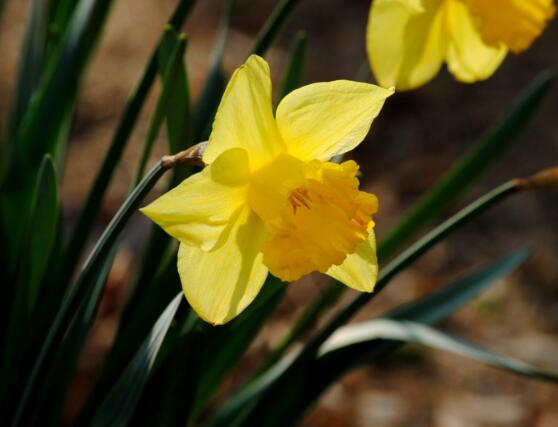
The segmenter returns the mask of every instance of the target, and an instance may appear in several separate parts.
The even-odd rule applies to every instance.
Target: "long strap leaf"
[[[280,1],[258,34],[252,49],[251,53],[256,54],[261,56],[266,52],[293,10],[301,0],[280,0]]]
[[[84,204],[80,215],[65,252],[64,261],[60,275],[60,286],[66,287],[69,283],[83,252],[87,238],[97,216],[107,189],[141,111],[148,94],[156,77],[158,69],[158,45],[154,50],[148,63],[132,95],[125,108],[124,112],[112,139],[109,149],[106,154],[100,169]],[[188,16],[197,0],[180,0],[177,5],[169,21],[169,25],[174,28],[179,28]]]
[[[21,348],[31,349],[28,336],[33,330],[33,318],[43,279],[55,242],[59,218],[59,195],[57,174],[51,155],[46,155],[41,164],[38,175],[34,193],[29,224],[23,245],[23,252],[19,258],[19,264],[17,280],[14,287],[14,297],[10,305],[9,318],[6,327],[6,339],[2,351],[0,403],[1,413],[6,415],[6,409],[21,390],[17,385],[17,381],[26,368],[25,363],[27,359],[21,357]]]
[[[558,374],[542,370],[525,362],[509,357],[500,355],[422,324],[407,320],[377,319],[371,321],[354,324],[341,328],[320,348],[319,359],[330,369],[337,369],[326,359],[332,359],[339,365],[339,370],[343,372],[347,370],[347,366],[353,366],[359,361],[365,358],[365,354],[381,340],[395,341],[405,343],[414,343],[440,350],[446,351],[472,359],[490,366],[530,378],[558,383]]]
[[[92,427],[126,427],[130,420],[162,344],[176,312],[180,304],[184,299],[181,291],[171,302],[161,315],[140,347],[95,414],[91,422]]]
[[[19,400],[16,414],[12,423],[12,427],[19,426],[22,417],[32,402],[34,393],[36,393],[36,386],[44,375],[66,330],[84,297],[89,293],[91,287],[95,282],[96,275],[106,259],[128,220],[138,207],[144,197],[158,180],[165,170],[160,161],[146,176],[130,195],[116,214],[94,248],[76,282],[66,296],[41,348],[28,378],[23,394]]]

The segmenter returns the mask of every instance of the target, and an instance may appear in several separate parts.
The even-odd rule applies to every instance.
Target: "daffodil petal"
[[[441,0],[374,0],[371,6],[367,29],[367,50],[371,68],[379,84],[385,87],[395,86],[397,90],[404,90],[413,89],[423,85],[436,76],[440,69],[445,57],[445,43],[443,35],[443,27],[442,4]]]
[[[223,153],[209,166],[201,172],[191,176],[176,187],[163,195],[140,211],[147,216],[161,227],[171,236],[187,244],[199,247],[203,250],[209,250],[217,244],[233,213],[246,202],[247,198],[249,171],[248,157],[245,150],[238,148],[234,148]]]
[[[504,42],[513,53],[519,53],[527,49],[544,30],[547,24],[554,16],[556,12],[556,6],[553,0],[469,0],[468,4],[472,13],[476,17],[476,21],[486,43],[493,46]]]
[[[342,264],[330,267],[326,274],[348,286],[358,291],[365,292],[372,292],[376,283],[378,272],[378,265],[376,253],[376,245],[374,231],[370,230],[368,239],[358,245],[355,252],[347,256]]]
[[[268,269],[263,265],[260,247],[264,237],[265,230],[260,219],[247,208],[243,206],[235,215],[222,245],[211,251],[207,252],[196,247],[181,243],[178,254],[178,269],[184,293],[191,306],[202,319],[213,324],[224,324],[238,315],[252,302],[259,292],[268,274]]]
[[[314,159],[327,160],[334,156],[351,150],[361,142],[369,131],[372,121],[379,113],[384,103],[385,99],[393,93],[393,89],[385,89],[371,84],[342,80],[310,84],[294,91],[287,95],[279,104],[276,115],[277,125],[287,147],[289,154],[302,160],[309,161]]]
[[[464,2],[456,0],[449,0],[446,6],[446,14],[448,37],[447,55],[446,59],[450,73],[459,81],[469,83],[486,79],[493,74],[503,61],[508,51],[503,42],[497,46],[492,46],[485,43],[471,13],[469,8]]]
[[[248,152],[252,167],[257,167],[274,157],[279,152],[284,151],[281,139],[278,134],[272,111],[271,84],[269,67],[265,60],[253,54],[244,64],[235,71],[224,93],[216,115],[208,145],[203,157],[205,163],[211,163],[223,152],[231,148],[238,147],[243,148]]]

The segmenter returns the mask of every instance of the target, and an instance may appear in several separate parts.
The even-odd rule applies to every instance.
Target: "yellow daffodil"
[[[385,87],[395,86],[399,90],[413,89],[430,81],[439,71],[445,61],[450,72],[459,81],[469,83],[489,78],[500,65],[509,50],[517,54],[528,48],[542,32],[550,19],[554,16],[556,10],[553,0],[373,0],[370,12],[367,33],[367,48],[371,67],[378,82]]]
[[[359,190],[358,166],[353,160],[338,164],[327,161],[332,157],[353,149],[363,140],[385,100],[393,91],[369,84],[343,80],[311,84],[294,91],[284,98],[273,116],[269,67],[262,58],[253,55],[233,75],[223,95],[203,157],[205,169],[189,178],[141,211],[180,242],[178,257],[178,269],[186,299],[202,319],[214,324],[222,324],[234,318],[250,304],[259,292],[269,272],[285,281],[293,281],[313,271],[323,272],[356,290],[371,292],[376,281],[377,266],[372,216],[378,208],[376,196]]]

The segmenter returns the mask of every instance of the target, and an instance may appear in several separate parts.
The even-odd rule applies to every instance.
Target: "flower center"
[[[293,214],[296,214],[297,209],[301,206],[306,207],[304,208],[308,209],[312,208],[310,204],[312,200],[311,199],[308,190],[305,188],[297,188],[290,194],[288,199],[293,211]]]
[[[544,29],[548,21],[553,18],[556,10],[552,0],[467,0],[472,14],[478,19],[478,24],[484,40],[487,44],[496,45],[503,43],[514,53],[518,53],[528,48]]]
[[[287,181],[289,188],[282,204],[274,204],[279,208],[275,210],[274,215],[264,218],[268,231],[268,238],[262,246],[263,262],[274,275],[286,281],[293,281],[313,271],[325,272],[333,265],[340,265],[348,254],[353,253],[357,245],[367,238],[369,229],[373,224],[371,217],[377,210],[377,200],[375,196],[358,190],[359,182],[356,176],[359,167],[353,160],[339,164],[317,161],[308,163],[303,163],[303,168],[298,179]],[[286,188],[278,182],[277,188]],[[273,197],[268,194],[271,206]]]

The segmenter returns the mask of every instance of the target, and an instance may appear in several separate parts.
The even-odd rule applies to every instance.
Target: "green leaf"
[[[177,288],[180,288],[176,274],[166,275],[171,279],[163,279],[167,292],[162,290],[153,280],[162,266],[174,265],[176,257],[176,246],[171,238],[154,223],[141,259],[139,272],[132,286],[133,291],[126,305],[117,334],[117,339],[109,354],[103,375],[95,389],[95,395],[105,381],[105,376],[112,378],[113,369],[107,366],[115,366],[113,371],[118,371],[122,365],[127,360],[130,349],[134,347],[144,334],[144,328],[149,327],[152,317],[145,315],[150,312],[153,319],[168,302]],[[181,37],[171,28],[167,28],[159,50],[159,72],[163,77],[169,70],[171,61],[175,63],[175,77],[172,82],[166,85],[169,95],[165,111],[170,152],[175,152],[192,145],[190,133],[191,122],[187,73],[183,63],[172,59],[174,50]],[[167,188],[173,187],[192,172],[193,167],[174,168]],[[141,306],[143,297],[147,298],[148,304],[137,312],[136,307]],[[154,293],[148,295],[147,288],[152,285],[157,287]],[[131,317],[134,313],[138,314],[135,319]]]
[[[81,303],[86,296],[98,293],[90,290],[96,285],[103,286],[97,279],[101,267],[106,261],[129,218],[134,214],[145,196],[155,184],[165,170],[160,161],[126,199],[124,203],[104,231],[86,262],[80,275],[65,297],[58,313],[52,324],[33,365],[23,393],[18,402],[18,408],[12,424],[13,427],[20,425],[23,414],[34,412],[29,406],[35,404],[33,395],[37,393],[37,384],[41,384],[69,325],[79,309]]]
[[[192,145],[191,134],[190,97],[188,79],[186,67],[182,61],[176,64],[175,75],[171,83],[172,87],[169,91],[169,97],[167,102],[166,117],[167,133],[170,153],[176,153]],[[165,75],[172,69],[171,65],[173,61],[173,47],[181,36],[169,26],[170,34],[168,31],[164,38],[159,51],[159,73],[164,81]],[[176,168],[173,172],[179,171]]]
[[[206,406],[213,394],[244,353],[284,295],[286,285],[270,275],[262,290],[253,303],[239,316],[228,324],[217,327],[210,326],[198,319],[194,312],[185,318],[180,329],[181,333],[169,338],[165,344],[152,381],[147,387],[134,420],[150,425],[155,423],[161,427],[181,425],[187,422],[194,425],[199,414]]]
[[[115,343],[109,354],[100,378],[80,415],[80,419],[86,420],[116,373],[120,371],[129,358],[130,349],[135,347],[145,334],[146,330],[160,312],[168,303],[180,285],[176,267],[176,244],[158,227],[154,226],[142,257],[141,269],[134,284],[132,293],[122,315]],[[199,140],[206,126],[210,126],[212,117],[224,89],[225,79],[221,70],[221,64],[234,1],[230,0],[221,21],[220,34],[213,52],[208,78],[199,101],[192,115],[192,128],[190,138],[186,143],[190,144]],[[170,39],[171,34],[167,33],[166,39],[161,44],[159,51],[159,68],[164,70],[165,66],[160,63],[170,56]],[[194,171],[191,167],[173,171],[170,187],[176,186],[178,182]]]
[[[6,2],[6,0],[0,0],[0,19],[2,19],[4,9]]]
[[[316,352],[298,352],[288,355],[266,372],[235,395],[212,416],[205,427],[213,427],[229,425],[242,426],[251,426],[256,419],[261,426],[273,426],[292,425],[326,388],[349,369],[365,358],[368,360],[372,355],[383,354],[393,348],[393,343],[378,342],[376,348],[364,355],[359,352],[353,352],[338,363],[333,359],[320,359]],[[480,269],[429,295],[388,313],[385,317],[396,320],[407,320],[424,323],[432,323],[442,320],[480,293],[499,278],[507,274],[523,262],[527,255],[527,250],[520,250],[498,261]],[[275,399],[280,395],[282,399]]]
[[[150,373],[158,353],[176,312],[180,304],[184,299],[181,291],[171,302],[159,318],[135,355],[99,408],[91,422],[92,427],[109,427],[127,426],[136,406],[144,386]]]
[[[280,91],[277,99],[280,100],[284,98],[287,94],[299,87],[302,81],[306,57],[307,39],[305,32],[300,31],[296,35],[289,52],[287,65],[283,74],[283,78]]]
[[[44,71],[44,67],[46,60],[47,34],[48,21],[47,4],[46,0],[33,0],[30,5],[28,13],[26,31],[20,58],[21,58],[17,75],[17,85],[10,114],[9,135],[8,141],[12,144],[16,142],[15,135],[22,118],[25,114],[32,96],[38,87]]]
[[[50,156],[46,154],[39,169],[27,228],[27,234],[22,252],[19,257],[19,269],[14,297],[10,309],[10,318],[6,330],[6,341],[2,354],[2,388],[0,398],[4,412],[9,401],[15,396],[14,390],[18,387],[17,383],[18,377],[25,368],[22,364],[21,349],[30,347],[26,342],[27,335],[33,330],[32,321],[43,278],[45,274],[57,236],[60,202],[57,176],[54,164]]]
[[[27,314],[31,315],[35,306],[40,290],[40,284],[45,274],[56,237],[59,218],[60,197],[56,169],[50,156],[46,155],[39,169],[38,179],[32,205],[30,222],[28,228],[28,240],[24,263],[21,273],[28,275],[24,285],[20,282],[19,286],[27,288],[26,293]]]
[[[13,251],[19,251],[25,225],[27,218],[20,212],[26,212],[30,202],[34,182],[40,162],[45,154],[49,153],[54,156],[65,151],[60,145],[66,143],[68,139],[60,137],[67,128],[69,115],[75,103],[80,82],[102,29],[112,1],[108,0],[81,0],[76,6],[59,47],[52,55],[39,85],[27,107],[18,124],[16,134],[12,137],[13,149],[6,178],[3,183],[0,205],[0,238]]]
[[[428,324],[433,324],[443,319],[477,296],[489,286],[499,279],[509,274],[525,261],[531,252],[526,248],[518,250],[503,258],[484,267],[478,269],[449,285],[421,298],[403,305],[391,311],[382,317],[393,319],[406,319]]]
[[[380,293],[400,271],[407,267],[435,244],[463,224],[496,202],[518,191],[519,187],[517,182],[511,181],[500,186],[477,200],[447,220],[410,247],[383,269],[380,274],[374,292],[370,294],[364,293],[359,294],[338,310],[335,314],[315,335],[303,348],[298,354],[286,362],[281,360],[269,370],[256,379],[253,383],[253,387],[247,387],[245,392],[225,406],[222,412],[216,414],[209,426],[217,426],[222,425],[223,421],[244,414],[242,417],[254,414],[250,410],[246,410],[242,405],[256,405],[255,400],[257,395],[262,394],[262,403],[258,406],[267,408],[276,393],[290,381],[292,386],[301,393],[305,392],[306,384],[296,384],[304,379],[304,373],[314,359],[319,348],[337,329],[351,318],[357,311]],[[289,394],[289,402],[284,402],[284,407],[288,411],[291,404],[294,408],[296,402],[303,399],[302,395]],[[281,420],[282,415],[273,416]],[[254,411],[258,414],[261,408]],[[252,403],[248,404],[249,399]]]
[[[189,111],[187,91],[185,70],[182,60],[185,48],[185,38],[177,32],[168,24],[156,52],[157,56],[157,68],[162,76],[163,82],[163,90],[158,102],[148,133],[144,150],[138,171],[138,179],[142,175],[154,142],[164,118],[173,121],[173,132],[177,131],[179,125],[183,129],[189,129],[188,116],[181,116],[180,112],[184,112],[184,104]],[[109,369],[105,368],[103,372],[80,413],[79,420],[90,419],[93,412],[112,384],[115,376],[127,364],[127,356],[135,347],[137,341],[123,339],[119,331],[106,363],[115,367],[114,355],[124,348],[124,354],[119,358],[120,362],[118,369]],[[155,250],[155,255],[143,263],[143,269],[150,271],[158,265],[168,239],[160,230],[156,235],[158,239],[150,239],[149,249]],[[146,332],[138,323],[128,324],[123,314],[121,328],[131,327],[138,341],[142,339]],[[141,312],[144,318],[141,322],[147,329],[152,323],[151,317],[145,315],[151,311],[155,319],[159,313],[157,304],[153,304],[147,311]],[[178,22],[177,16],[181,15],[180,19],[184,19],[188,11],[183,7],[188,3],[182,2],[170,22]],[[181,135],[174,133],[168,138],[175,138],[175,147],[189,142],[183,140]],[[176,99],[180,99],[179,111],[169,116],[169,112],[176,110]],[[159,291],[156,298],[163,298],[167,293]],[[174,177],[181,174],[176,168],[172,173]],[[165,306],[170,299],[170,295],[164,299]],[[174,294],[179,287],[175,287],[170,291]],[[155,58],[152,56],[152,63],[155,64]],[[135,299],[133,293],[131,300]]]
[[[99,269],[94,285],[90,288],[80,303],[76,313],[67,327],[62,341],[56,350],[56,354],[45,375],[45,380],[38,387],[36,403],[32,409],[26,412],[24,422],[26,426],[53,427],[60,425],[60,418],[68,391],[76,370],[77,362],[91,326],[94,320],[100,298],[111,269],[117,250],[117,244],[115,244],[103,264]]]
[[[220,34],[214,51],[209,73],[201,95],[193,115],[193,128],[192,132],[194,143],[208,138],[210,132],[213,119],[226,85],[226,79],[222,70],[222,58],[230,24],[230,17],[236,0],[229,0],[228,6],[222,18]],[[263,56],[267,51],[279,33],[281,28],[300,0],[281,0],[274,9],[272,13],[258,34],[252,48],[251,53]]]
[[[356,353],[358,359],[381,340],[420,344],[435,349],[442,350],[472,359],[490,366],[522,376],[558,383],[558,374],[541,370],[527,363],[513,358],[500,355],[462,340],[441,332],[431,327],[413,321],[384,319],[378,319],[351,325],[341,328],[321,347],[319,356],[321,363],[331,369],[331,363],[327,363],[329,359],[335,360],[335,364],[343,365],[337,371],[345,370],[345,365],[353,365]]]
[[[191,419],[194,419],[199,412],[209,400],[213,393],[236,364],[263,326],[284,295],[287,284],[270,275],[267,280],[261,292],[249,308],[240,316],[228,324],[218,328],[208,328],[204,341],[207,356],[203,359],[196,397],[196,402]]]
[[[150,123],[143,151],[140,160],[135,181],[136,185],[140,181],[144,174],[147,163],[151,155],[152,149],[159,132],[161,126],[170,108],[170,101],[176,89],[176,83],[180,78],[185,76],[181,72],[184,68],[182,60],[186,47],[186,40],[184,35],[179,36],[174,34],[172,28],[167,28],[163,37],[162,47],[166,45],[167,36],[175,37],[175,45],[165,65],[163,80],[163,88]]]
[[[206,81],[193,113],[192,137],[194,143],[208,138],[210,132],[212,121],[219,104],[226,85],[226,78],[222,69],[222,63],[225,46],[230,28],[230,21],[236,0],[229,0],[226,8],[221,18],[219,34],[214,49],[213,47],[212,57]]]
[[[270,16],[258,34],[252,49],[252,53],[262,56],[269,48],[287,19],[294,9],[298,4],[300,0],[281,0],[275,8]]]
[[[32,166],[35,162],[38,156],[42,157],[43,153],[56,151],[55,145],[68,104],[73,104],[77,95],[79,84],[97,41],[99,37],[112,2],[111,0],[82,0],[77,4],[61,45],[53,60],[49,65],[38,92],[23,119],[17,135],[16,157],[21,161],[26,158]]]
[[[172,83],[172,87],[168,85],[169,97],[165,114],[166,118],[169,152],[176,152],[184,149],[192,145],[189,91],[187,71],[182,61],[176,63],[176,75]],[[129,317],[137,305],[144,291],[151,283],[164,258],[173,247],[171,238],[154,223],[151,228],[150,234],[142,256],[139,273],[134,281],[133,291],[122,315],[121,327],[126,328]],[[159,51],[159,71],[163,78],[169,68],[168,64],[172,59],[173,49],[180,37],[174,30],[168,28]],[[193,172],[194,168],[187,167],[173,169],[171,178],[167,187],[172,188]],[[122,349],[130,346],[122,335],[123,330],[119,329],[118,334],[123,341]],[[165,305],[172,293],[163,301]],[[116,353],[120,349],[115,348]]]
[[[85,202],[65,252],[63,265],[60,272],[59,285],[66,288],[82,255],[85,244],[90,233],[103,201],[104,196],[131,134],[136,124],[144,103],[155,79],[158,69],[158,54],[160,42],[154,50],[132,95],[125,108],[105,157]],[[169,25],[174,28],[180,27],[189,15],[196,0],[180,0],[177,5],[169,21]]]
[[[181,289],[176,268],[176,255],[174,251],[172,256],[162,258],[173,265],[174,269],[168,269],[168,275],[163,274],[156,277],[161,286],[157,288],[146,289],[144,304],[138,306],[138,315],[130,319],[121,318],[120,326],[102,372],[79,413],[74,425],[79,426],[84,425],[91,420],[99,406],[114,385],[115,380],[126,367],[133,356],[134,349],[138,348],[154,323],[161,313],[176,294],[177,289]]]
[[[316,302],[311,304],[309,308],[305,310],[299,319],[295,323],[283,340],[279,344],[271,353],[257,372],[262,373],[278,362],[287,352],[294,343],[312,326],[316,324],[321,314],[333,306],[334,306],[338,299],[345,289],[344,285],[336,282],[332,286],[328,286],[317,298]]]

